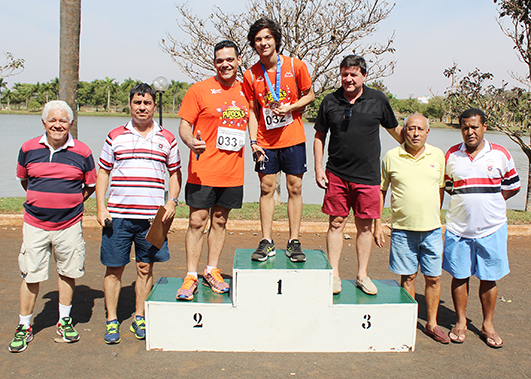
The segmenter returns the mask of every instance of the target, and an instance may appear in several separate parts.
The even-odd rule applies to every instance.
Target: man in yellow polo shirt
[[[404,136],[404,144],[387,152],[382,161],[381,205],[382,210],[386,193],[390,186],[391,192],[392,226],[389,270],[401,276],[401,284],[414,299],[415,297],[415,283],[418,267],[425,278],[425,295],[427,310],[427,321],[424,332],[438,342],[446,344],[451,341],[437,324],[437,315],[441,289],[440,278],[442,271],[442,258],[443,246],[441,230],[440,210],[444,184],[445,158],[441,150],[426,143],[429,132],[429,122],[423,115],[413,114],[406,119],[403,130]],[[379,218],[375,224],[374,236],[377,245],[383,247],[384,235]]]

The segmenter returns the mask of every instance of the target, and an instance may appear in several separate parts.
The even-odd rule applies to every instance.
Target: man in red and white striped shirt
[[[450,148],[446,155],[446,190],[451,196],[446,219],[445,248],[442,268],[452,275],[452,296],[457,316],[456,324],[449,334],[451,341],[459,344],[464,341],[467,329],[467,322],[465,314],[469,290],[469,279],[474,274],[480,281],[479,294],[483,312],[481,335],[489,347],[498,348],[503,347],[503,341],[493,327],[493,317],[497,294],[497,281],[509,273],[507,250],[507,237],[506,200],[520,191],[520,181],[512,157],[505,148],[487,141],[484,137],[487,127],[485,114],[481,110],[472,108],[462,113],[459,119],[464,142]]]
[[[152,287],[153,281],[153,266],[155,262],[165,262],[170,258],[166,240],[160,250],[144,239],[151,224],[149,220],[155,217],[159,206],[164,205],[166,210],[162,221],[171,223],[178,203],[177,199],[181,185],[180,158],[176,140],[173,134],[156,123],[153,118],[156,107],[156,93],[148,84],[142,83],[132,89],[129,96],[132,121],[111,131],[106,139],[100,158],[96,189],[98,222],[104,227],[101,249],[101,262],[107,267],[104,283],[105,300],[107,311],[107,329],[104,339],[109,344],[120,342],[119,325],[117,317],[117,307],[123,271],[130,260],[130,252],[133,242],[135,243],[137,277],[135,286],[136,298],[136,311],[130,330],[135,333],[136,338],[145,339],[144,303]],[[169,192],[168,201],[164,202],[165,178],[166,169],[169,173]],[[109,203],[105,206],[105,194],[110,181]]]

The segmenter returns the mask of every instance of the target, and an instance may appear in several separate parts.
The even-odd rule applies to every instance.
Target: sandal
[[[450,338],[451,342],[460,344],[464,342],[466,335],[467,328],[466,327],[463,329],[459,329],[455,327],[454,326],[448,334],[449,338]]]
[[[496,349],[503,347],[503,341],[497,332],[490,333],[483,330],[482,329],[481,336],[482,340],[490,347]],[[497,340],[501,341],[499,342],[501,343],[496,343]]]

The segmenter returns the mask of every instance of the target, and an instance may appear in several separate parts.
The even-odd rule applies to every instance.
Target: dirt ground
[[[319,377],[347,378],[362,376],[373,378],[400,378],[423,377],[458,378],[471,377],[494,378],[531,378],[531,354],[525,330],[531,311],[530,295],[527,291],[531,269],[531,233],[510,231],[509,252],[511,273],[500,281],[495,320],[496,329],[504,340],[504,348],[496,350],[487,347],[478,336],[481,325],[481,310],[478,297],[478,279],[472,279],[468,309],[469,329],[465,343],[444,345],[435,342],[422,333],[426,318],[423,290],[424,283],[420,275],[417,285],[417,298],[419,309],[416,352],[406,353],[235,353],[145,351],[145,342],[136,340],[128,330],[134,308],[134,288],[135,274],[132,264],[125,271],[119,307],[119,318],[122,323],[122,342],[117,345],[106,345],[103,340],[105,317],[102,284],[104,268],[99,261],[101,230],[93,226],[85,227],[84,233],[87,244],[86,275],[78,281],[73,303],[72,316],[82,339],[74,344],[58,344],[53,341],[58,314],[57,305],[58,298],[56,276],[52,271],[50,279],[42,284],[34,314],[34,326],[35,338],[24,353],[12,354],[7,349],[18,321],[20,279],[17,258],[21,240],[21,228],[19,223],[4,222],[0,228],[3,268],[0,274],[0,306],[3,322],[0,328],[0,378],[30,377],[34,378],[139,378],[202,377],[225,378],[256,377],[262,378]],[[234,223],[232,231],[228,234],[220,265],[224,273],[231,274],[233,255],[235,248],[255,248],[259,241],[258,228],[254,224],[237,228]],[[169,262],[155,266],[155,277],[182,277],[185,273],[184,230],[174,230],[169,237],[171,258]],[[446,333],[455,320],[450,291],[450,276],[444,272],[442,280],[443,287],[439,315],[439,324]],[[369,271],[370,277],[382,279],[399,279],[387,270],[389,239],[383,249],[373,247]],[[342,279],[354,279],[356,262],[353,238],[345,241],[340,271]],[[301,239],[304,248],[325,249],[325,234],[323,225],[319,231],[302,232]],[[284,249],[288,234],[283,231],[274,235],[277,246]],[[201,261],[201,271],[205,264],[204,255]]]

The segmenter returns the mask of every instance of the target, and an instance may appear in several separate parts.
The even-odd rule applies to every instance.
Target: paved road
[[[0,326],[0,378],[120,378],[172,378],[176,377],[217,378],[257,377],[261,378],[324,377],[410,378],[415,377],[459,378],[470,377],[495,378],[531,378],[531,351],[526,330],[531,312],[529,289],[531,266],[531,236],[511,235],[509,242],[511,274],[499,282],[499,293],[495,321],[497,329],[506,345],[500,350],[489,349],[477,336],[481,325],[481,311],[477,296],[478,280],[471,280],[471,295],[468,308],[469,332],[464,344],[440,345],[422,334],[426,316],[421,279],[418,284],[419,320],[416,351],[410,353],[250,353],[170,352],[146,352],[144,343],[135,339],[128,329],[134,309],[133,292],[135,274],[132,266],[127,268],[124,278],[119,317],[124,323],[122,330],[122,343],[108,347],[103,341],[105,318],[102,285],[104,268],[99,262],[100,231],[94,227],[84,228],[87,247],[86,275],[78,281],[72,314],[82,340],[74,344],[57,344],[53,342],[58,314],[56,274],[52,273],[49,280],[42,285],[34,315],[35,339],[22,354],[10,354],[7,349],[18,320],[18,290],[20,283],[17,260],[21,239],[20,226],[4,226],[0,227],[3,269],[0,274],[0,306],[3,322]],[[169,236],[172,259],[155,267],[155,276],[182,277],[185,272],[184,231],[175,231]],[[221,264],[224,273],[231,273],[233,253],[236,248],[254,248],[260,238],[252,231],[234,231],[228,236]],[[449,288],[450,277],[444,273],[439,323],[446,332],[455,319]],[[370,276],[382,279],[398,279],[386,269],[388,245],[381,249],[374,247],[370,267]],[[352,240],[346,240],[341,270],[343,279],[352,279],[356,264]],[[301,238],[304,248],[324,249],[324,233],[303,233]],[[283,247],[288,236],[284,231],[275,236],[278,247]],[[286,322],[298,322],[287,318]]]

